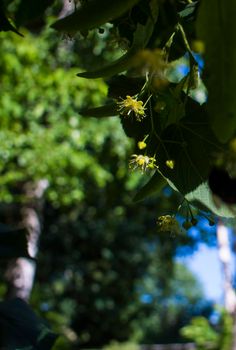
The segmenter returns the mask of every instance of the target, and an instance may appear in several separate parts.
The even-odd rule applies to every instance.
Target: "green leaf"
[[[10,22],[6,16],[1,6],[0,7],[0,31],[11,31],[23,37],[23,35],[17,31],[17,30]]]
[[[8,350],[21,350],[25,349],[36,350],[50,350],[58,336],[54,333],[39,319],[26,302],[18,298],[10,300],[6,301],[0,303],[0,348]]]
[[[89,79],[95,79],[103,77],[109,77],[124,71],[128,70],[133,64],[134,57],[137,52],[136,48],[131,48],[129,51],[117,60],[99,69],[92,71],[85,72],[79,73],[76,75],[79,77]]]
[[[116,116],[118,115],[117,108],[117,103],[113,103],[111,104],[110,104],[102,106],[96,108],[82,109],[79,113],[83,116],[87,116],[99,118],[104,117],[109,117]]]
[[[213,199],[212,194],[207,183],[205,182],[201,184],[195,189],[195,190],[189,193],[185,196],[188,201],[192,202],[192,204],[198,208],[198,209],[206,211],[210,211],[214,214],[220,217],[231,218],[235,218],[235,212],[232,211],[229,206],[228,207],[225,203],[221,202],[219,206],[217,206]]]
[[[104,77],[109,77],[125,71],[132,67],[134,63],[135,56],[139,50],[144,48],[147,44],[152,34],[158,14],[158,11],[155,12],[156,17],[152,16],[148,18],[146,25],[138,24],[136,30],[134,34],[133,42],[131,47],[126,54],[125,54],[117,60],[97,70],[86,72],[78,73],[77,76],[89,79],[92,79]],[[158,0],[152,0],[151,4],[156,3]],[[154,15],[154,10],[153,13]]]
[[[122,74],[120,75],[116,75],[112,77],[107,81],[108,87],[108,97],[115,99],[124,98],[128,95],[133,96],[140,92],[142,88],[145,83],[145,79],[142,77],[128,77]]]
[[[202,0],[200,6],[197,23],[197,28],[198,36],[205,44],[206,75],[205,80],[209,95],[207,104],[210,117],[210,122],[212,129],[219,140],[225,142],[229,140],[236,131],[236,105],[235,92],[236,70],[236,47],[235,43],[236,31],[236,2],[233,0],[221,0],[217,1],[213,0]]]
[[[121,0],[117,1],[103,0],[92,0],[88,1],[84,1],[82,5],[75,12],[68,16],[59,20],[52,25],[53,28],[57,30],[69,33],[79,31],[87,31],[94,28],[98,27],[107,22],[109,22],[121,16],[136,4],[140,0]]]
[[[0,258],[8,258],[25,257],[30,258],[28,251],[27,244],[26,230],[22,229],[14,230],[7,226],[1,224],[0,227]]]
[[[160,169],[164,176],[171,180],[179,191],[184,195],[192,191],[207,179],[209,174],[213,157],[218,151],[222,149],[221,146],[211,130],[207,122],[207,117],[204,106],[202,106],[190,99],[186,107],[186,117],[182,119],[177,125],[171,125],[166,129],[165,129],[161,136],[163,143],[156,155],[158,161],[160,165]],[[167,159],[173,160],[175,163],[174,169],[169,169],[166,164]]]
[[[136,194],[133,200],[135,202],[141,201],[148,197],[153,195],[161,191],[162,189],[167,183],[166,179],[157,171],[156,171],[149,181],[145,184],[143,188]]]
[[[148,117],[145,117],[141,122],[137,120],[131,116],[131,118],[127,117],[121,115],[120,118],[121,124],[126,135],[127,136],[132,138],[135,139],[136,142],[141,141],[144,137],[145,135],[149,134],[150,130],[150,121]]]
[[[178,12],[178,13],[181,18],[189,20],[193,18],[194,17],[199,4],[199,1],[193,1],[195,2],[188,3],[185,7],[185,8]]]
[[[158,111],[161,125],[162,129],[166,129],[169,125],[176,124],[185,116],[185,107],[181,97],[182,82],[170,88],[164,92],[160,93],[158,97],[157,103],[155,107]],[[163,107],[163,109],[160,108]]]

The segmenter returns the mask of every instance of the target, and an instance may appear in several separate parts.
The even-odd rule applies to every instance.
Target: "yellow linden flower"
[[[174,233],[179,233],[180,231],[180,227],[178,222],[173,216],[169,215],[163,215],[165,216],[160,216],[157,221],[157,225],[160,232],[169,232],[167,231]]]
[[[140,141],[139,143],[138,141],[138,147],[140,150],[145,149],[147,145],[144,141]]]
[[[147,157],[143,156],[145,157],[137,157],[136,162],[137,162],[139,166],[143,166],[144,165],[148,162]]]
[[[175,164],[174,160],[166,160],[166,166],[170,168],[170,169],[174,169]]]
[[[138,52],[136,56],[135,62],[137,66],[143,66],[147,71],[152,72],[158,72],[162,71],[167,67],[167,63],[164,60],[164,51],[160,49],[156,49],[152,50],[148,49],[143,49]]]
[[[140,121],[145,117],[145,108],[143,105],[143,101],[139,101],[136,99],[128,95],[127,95],[125,100],[124,98],[121,102],[117,102],[118,106],[119,106],[118,111],[119,111],[121,115],[126,116],[134,115],[137,120]]]
[[[155,164],[156,162],[156,161],[155,157],[150,157],[143,155],[137,155],[135,154],[131,156],[130,165],[130,167],[134,169],[139,168],[143,171],[142,172],[146,171],[148,169],[152,169],[157,168],[159,167]]]

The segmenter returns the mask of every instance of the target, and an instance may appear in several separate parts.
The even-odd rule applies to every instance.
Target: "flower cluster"
[[[118,108],[119,113],[124,116],[131,116],[133,115],[136,119],[137,121],[141,121],[145,116],[145,108],[143,104],[143,101],[140,101],[135,98],[132,97],[128,95],[127,95],[125,100],[124,98],[121,102],[117,102]]]
[[[165,55],[163,50],[159,49],[149,50],[151,49],[143,49],[138,52],[134,60],[134,66],[144,75],[148,74],[151,75],[152,79],[152,85],[157,88],[165,87],[168,83],[167,79],[165,75],[165,71],[167,67],[167,63],[165,60]]]
[[[164,232],[179,233],[180,231],[180,227],[178,221],[173,216],[169,215],[163,215],[165,216],[160,216],[157,221],[157,225],[160,232]]]
[[[135,62],[139,67],[139,65],[144,67],[147,71],[152,72],[157,72],[164,71],[162,70],[168,66],[164,60],[164,54],[163,50],[159,49],[149,50],[151,49],[144,49],[142,50],[141,50],[137,53]]]
[[[157,168],[159,167],[155,164],[156,162],[156,161],[155,157],[149,157],[145,155],[139,155],[133,154],[131,157],[130,164],[130,168],[134,169],[138,168],[142,170],[142,172],[146,171],[148,169],[152,169]]]

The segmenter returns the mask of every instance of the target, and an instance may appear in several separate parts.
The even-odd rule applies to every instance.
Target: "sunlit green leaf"
[[[194,205],[198,208],[205,211],[209,211],[218,216],[228,218],[234,218],[235,216],[235,212],[228,206],[224,203],[222,202],[218,203],[218,204],[214,201],[212,193],[209,188],[208,184],[205,182],[201,184],[200,184],[195,190],[185,195],[186,199],[190,201]]]
[[[187,20],[192,19],[196,12],[197,7],[198,9],[199,1],[195,1],[191,2],[186,4],[188,5],[185,5],[184,9],[183,9],[180,11],[178,13],[181,18],[187,19],[189,19]]]

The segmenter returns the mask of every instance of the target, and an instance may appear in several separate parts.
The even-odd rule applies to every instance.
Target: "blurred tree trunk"
[[[223,223],[219,222],[217,226],[217,238],[218,244],[219,256],[222,266],[223,275],[224,283],[224,300],[225,308],[230,315],[232,316],[233,320],[233,337],[232,350],[236,350],[236,296],[234,288],[232,283],[233,279],[231,265],[231,250],[229,238],[229,231]]]
[[[28,233],[28,248],[29,254],[32,258],[36,258],[38,250],[39,239],[41,232],[41,224],[40,219],[43,206],[43,196],[45,191],[48,186],[48,182],[45,180],[41,180],[34,184],[28,183],[24,186],[23,190],[25,197],[25,203],[22,207],[21,212],[23,224]],[[36,262],[37,261],[25,258],[18,258],[11,261],[8,266],[5,276],[8,284],[7,298],[11,298],[18,297],[26,301],[29,300],[34,281],[36,266]]]

